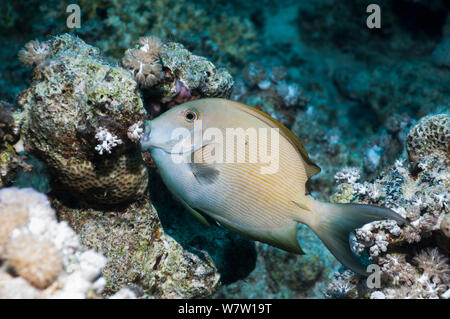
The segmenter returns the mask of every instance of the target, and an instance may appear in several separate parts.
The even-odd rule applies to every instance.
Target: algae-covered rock
[[[44,58],[39,60],[33,74],[31,86],[19,96],[18,103],[24,110],[21,123],[24,143],[27,150],[33,153],[51,167],[54,175],[63,188],[79,199],[100,204],[114,204],[138,198],[145,190],[148,182],[147,171],[135,140],[129,137],[129,129],[144,120],[146,114],[135,82],[130,73],[119,67],[107,64],[98,49],[86,44],[80,38],[65,34],[53,38],[42,44],[35,46],[48,50]],[[32,52],[28,51],[21,55],[32,59]]]
[[[180,43],[170,42],[162,44],[157,37],[142,37],[135,48],[127,50],[121,64],[133,73],[143,92],[146,108],[153,118],[172,106],[194,99],[210,97],[229,97],[234,84],[232,76],[224,69],[218,68],[205,57],[194,55]]]
[[[182,246],[169,236],[165,234],[155,209],[147,196],[141,200],[137,201],[120,211],[100,211],[92,209],[78,209],[66,207],[57,200],[53,202],[59,214],[60,219],[67,220],[72,228],[79,234],[82,244],[97,251],[101,251],[108,258],[108,262],[103,271],[103,276],[107,279],[104,294],[111,295],[118,291],[121,287],[125,286],[135,289],[139,295],[145,298],[198,298],[210,296],[219,286],[219,276],[209,255],[205,253],[201,258],[184,250]]]

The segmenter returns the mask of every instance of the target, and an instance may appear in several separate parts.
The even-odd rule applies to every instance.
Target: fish
[[[375,220],[390,219],[402,224],[409,222],[389,208],[369,205],[328,203],[314,199],[308,192],[306,184],[310,178],[320,172],[320,168],[309,156],[306,150],[294,134],[280,122],[254,107],[222,98],[205,98],[191,101],[175,106],[159,116],[146,122],[140,143],[142,151],[149,151],[164,183],[174,196],[194,215],[207,225],[217,224],[251,239],[262,242],[292,253],[304,254],[297,239],[298,223],[305,224],[317,235],[329,250],[344,266],[361,275],[369,275],[350,247],[350,235],[356,229]]]

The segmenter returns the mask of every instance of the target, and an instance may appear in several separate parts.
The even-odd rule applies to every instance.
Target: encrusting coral
[[[430,115],[424,118],[414,126],[409,135],[407,141],[407,150],[410,162],[416,162],[421,158],[434,154],[450,157],[450,115],[444,113],[442,114]]]
[[[422,118],[410,131],[407,138],[407,147],[410,163],[400,159],[374,182],[357,182],[360,177],[353,174],[338,186],[337,192],[331,198],[336,202],[356,202],[388,206],[409,220],[410,224],[399,226],[391,221],[379,221],[368,224],[357,230],[352,245],[354,252],[367,254],[372,262],[380,267],[382,275],[382,286],[377,288],[376,297],[393,298],[450,298],[450,267],[446,256],[450,251],[449,238],[447,234],[449,207],[448,203],[450,184],[449,160],[447,151],[449,135],[448,114],[438,114]],[[338,277],[329,285],[328,294],[332,296],[341,295],[345,297],[361,297],[371,292],[364,284],[362,280],[346,293],[340,292],[336,280],[342,280]],[[341,171],[337,176],[349,175],[348,173]]]
[[[0,189],[0,298],[78,298],[95,297],[101,292],[104,286],[104,279],[99,277],[100,273],[106,262],[105,257],[81,245],[78,237],[66,222],[58,222],[46,196],[31,189],[20,189],[12,187]]]
[[[146,115],[136,84],[130,73],[119,67],[108,64],[97,49],[84,43],[80,38],[65,34],[51,39],[40,45],[48,48],[49,55],[34,68],[31,86],[19,96],[18,103],[23,109],[19,121],[26,151],[34,154],[48,165],[57,181],[73,197],[92,203],[103,205],[111,205],[136,199],[144,193],[148,183],[147,170],[135,139],[128,139],[128,130],[144,120]]]

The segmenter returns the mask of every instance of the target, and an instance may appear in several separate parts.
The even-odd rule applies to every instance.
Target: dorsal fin
[[[308,178],[320,172],[320,167],[312,161],[302,144],[294,134],[286,127],[280,122],[264,112],[253,107],[237,102],[233,102],[233,105],[239,106],[241,110],[247,113],[255,116],[262,121],[271,127],[278,128],[280,129],[281,135],[291,142],[294,146],[295,145],[298,151],[305,163],[306,172]]]

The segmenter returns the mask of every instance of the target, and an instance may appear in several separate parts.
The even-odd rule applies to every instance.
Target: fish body
[[[315,231],[334,255],[346,266],[360,273],[366,273],[349,249],[349,233],[356,228],[376,219],[389,218],[404,222],[402,218],[389,209],[363,205],[343,205],[322,203],[307,195],[306,184],[309,178],[321,170],[310,158],[303,146],[291,132],[280,123],[261,111],[240,103],[218,98],[211,98],[187,102],[171,109],[147,124],[144,136],[141,140],[143,150],[149,149],[164,182],[174,195],[195,215],[206,223],[213,220],[234,231],[248,237],[294,253],[303,253],[296,236],[298,222],[305,224]],[[185,135],[176,136],[175,130],[183,128]]]

